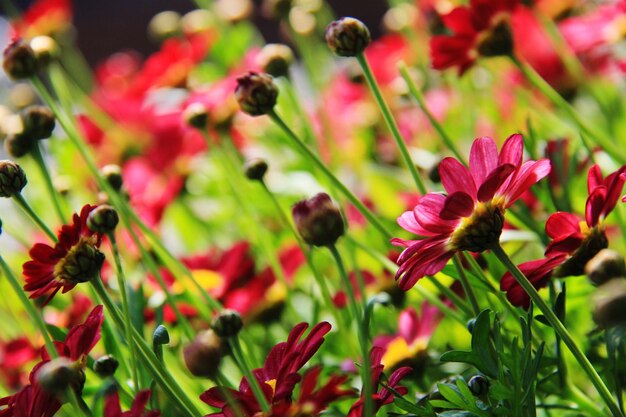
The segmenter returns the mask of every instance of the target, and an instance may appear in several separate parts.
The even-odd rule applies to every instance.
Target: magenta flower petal
[[[482,184],[486,179],[498,165],[498,151],[494,140],[489,137],[483,137],[475,140],[471,148],[469,162],[470,171],[476,185],[477,184]]]
[[[468,194],[474,198],[476,198],[476,185],[467,168],[455,159],[449,157],[442,160],[439,167],[440,178],[443,185],[448,194],[451,194],[458,191],[462,191]]]
[[[558,255],[559,254],[570,254],[576,251],[581,245],[584,240],[584,237],[582,233],[576,233],[574,234],[561,236],[555,239],[548,244],[545,251],[545,255],[549,257]]]
[[[440,213],[440,218],[444,220],[454,220],[471,215],[474,209],[475,201],[466,192],[458,191],[449,195],[445,200],[444,206]]]
[[[521,134],[513,134],[507,138],[502,147],[499,157],[498,162],[500,165],[505,164],[511,164],[517,167],[521,166],[522,162],[523,152],[523,138]]]
[[[545,228],[547,234],[553,239],[565,235],[576,233],[580,233],[580,226],[578,217],[570,213],[564,212],[558,212],[551,215],[547,220]]]
[[[420,198],[414,210],[415,219],[420,226],[431,234],[450,233],[454,228],[456,221],[441,219],[440,214],[444,207],[446,197],[440,194],[430,193]]]
[[[594,189],[590,194],[587,199],[585,207],[585,217],[588,227],[595,227],[598,223],[606,200],[607,194],[607,189],[603,186],[599,186]]]
[[[524,192],[541,179],[549,174],[551,167],[548,159],[543,159],[536,161],[528,161],[523,164],[515,177],[511,179],[511,183],[507,186],[506,196],[509,202],[507,207],[510,207]]]
[[[502,186],[515,170],[515,167],[511,164],[505,164],[497,167],[487,176],[479,188],[477,195],[479,201],[484,202],[492,199],[497,190]]]

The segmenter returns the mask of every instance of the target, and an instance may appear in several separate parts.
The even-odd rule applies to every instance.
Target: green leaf
[[[461,394],[453,387],[449,385],[443,384],[437,384],[440,394],[447,400],[456,405],[460,408],[465,408],[467,404]]]

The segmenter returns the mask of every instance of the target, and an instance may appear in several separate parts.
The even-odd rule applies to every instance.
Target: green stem
[[[409,89],[409,91],[420,107],[428,119],[431,124],[447,147],[455,156],[459,161],[466,165],[467,164],[462,155],[457,149],[453,141],[430,111],[426,104],[423,94],[418,88],[408,72],[408,68],[402,60],[398,65],[399,71]]]
[[[466,301],[456,294],[447,286],[441,283],[437,277],[433,276],[425,276],[432,284],[436,286],[440,293],[451,301],[455,306],[469,317],[472,317],[474,314],[472,307],[469,306]]]
[[[126,282],[118,246],[116,241],[114,231],[107,234],[110,241],[114,257],[114,261],[117,269],[117,281],[122,301],[122,305],[125,324],[125,334],[130,351],[130,359],[132,371],[133,385],[133,390],[136,392],[139,388],[139,382],[136,345],[132,336],[132,326],[131,314],[126,287]]]
[[[37,310],[26,295],[22,287],[6,262],[1,255],[0,257],[0,266],[10,284],[18,297],[20,301],[44,339],[46,348],[50,356],[54,358],[58,356],[56,349],[55,349],[53,341],[49,333],[41,313]]]
[[[34,145],[31,151],[31,155],[39,167],[49,194],[56,212],[61,224],[65,224],[66,222],[62,207],[60,201],[60,197],[58,192],[55,188],[52,181],[49,170],[48,170],[44,159],[41,150],[39,142]]]
[[[511,260],[506,253],[498,243],[491,248],[495,256],[502,262],[540,310],[553,328],[573,355],[585,373],[586,373],[614,417],[625,417],[622,413],[610,392],[588,359],[578,346],[568,331],[552,310],[541,297],[533,285],[528,279]]]
[[[524,75],[529,82],[534,86],[557,107],[564,111],[574,123],[578,126],[580,130],[591,138],[616,160],[625,163],[626,159],[623,155],[623,153],[616,145],[604,135],[593,130],[570,104],[555,90],[529,65],[520,61],[517,57],[511,54],[510,58],[513,63]]]
[[[195,405],[178,384],[174,378],[162,364],[137,330],[133,328],[133,337],[138,348],[139,355],[157,382],[165,392],[170,400],[177,404],[181,411],[188,417],[196,417],[201,415],[200,411],[196,409]],[[108,295],[100,278],[98,277],[90,282],[101,301],[115,322],[117,327],[124,328],[124,321],[121,313],[117,307]]]
[[[239,368],[245,376],[264,414],[269,416],[270,406],[260,386],[258,381],[253,374],[247,362],[246,357],[242,349],[237,335],[236,335],[228,340],[235,360]]]
[[[58,241],[57,237],[48,227],[42,220],[33,210],[24,198],[21,193],[13,194],[13,199],[40,229],[55,243],[59,242]]]
[[[384,119],[394,139],[404,161],[418,189],[421,194],[426,194],[426,188],[409,153],[405,142],[400,133],[399,129],[390,109],[383,97],[379,87],[374,77],[365,55],[362,53],[356,56],[358,62],[362,70],[368,84],[382,113]]]
[[[361,369],[361,374],[363,383],[364,399],[365,397],[363,417],[372,417],[374,413],[374,408],[372,400],[372,392],[371,369],[368,345],[367,335],[358,304],[355,297],[354,291],[340,254],[334,244],[327,247],[332,255],[337,265],[342,282],[348,297],[353,316],[357,325],[357,331],[363,363]],[[363,298],[366,295],[362,294]]]
[[[376,229],[387,239],[391,239],[392,235],[383,225],[380,221],[324,164],[315,153],[310,150],[306,145],[285,123],[278,114],[272,111],[268,115],[287,135],[300,152],[301,154],[310,159],[331,182],[334,187],[339,190]]]
[[[460,280],[466,295],[470,301],[475,316],[479,315],[481,311],[479,304],[473,289],[470,284],[468,280],[460,260],[460,255],[458,254],[453,257],[453,262],[456,269],[459,275]]]

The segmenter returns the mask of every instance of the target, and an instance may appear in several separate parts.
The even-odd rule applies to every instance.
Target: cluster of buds
[[[5,72],[11,79],[16,80],[28,79],[36,75],[38,71],[46,67],[52,59],[58,55],[58,47],[55,41],[51,38],[47,36],[37,36],[29,42],[22,39],[17,39],[10,43],[5,49],[3,53],[3,68]]]
[[[37,105],[32,105],[25,108],[20,114],[21,124],[21,130],[10,134],[5,139],[5,147],[8,153],[15,157],[20,157],[29,153],[39,140],[45,139],[50,137],[55,127],[55,118],[53,113],[48,107]]]

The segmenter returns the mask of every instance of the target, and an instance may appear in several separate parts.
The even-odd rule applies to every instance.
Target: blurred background
[[[73,2],[74,12],[74,24],[77,29],[77,42],[88,62],[93,66],[111,54],[124,49],[133,49],[144,55],[157,51],[159,44],[148,37],[147,30],[148,24],[154,15],[165,10],[170,10],[184,13],[194,9],[194,3],[189,0],[80,0]],[[380,33],[380,19],[388,8],[386,0],[328,0],[327,2],[339,16],[350,15],[364,21],[370,29],[374,38]],[[268,42],[286,41],[281,35],[277,22],[262,13],[261,0],[254,0],[253,20]],[[13,4],[23,11],[34,1],[20,0],[13,0]],[[7,0],[1,0],[0,5],[4,18],[8,13]],[[2,29],[6,34],[6,23]]]

